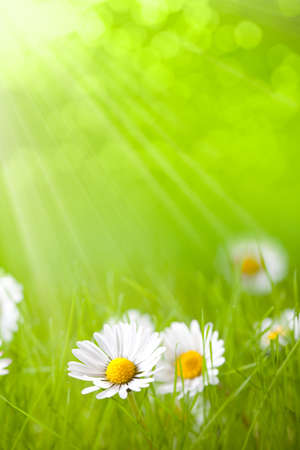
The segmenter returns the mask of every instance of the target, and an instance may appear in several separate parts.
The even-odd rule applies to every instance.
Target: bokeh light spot
[[[235,37],[237,44],[241,47],[245,49],[252,49],[258,46],[262,38],[262,32],[260,27],[256,24],[252,22],[248,21],[242,21],[236,26],[235,31]]]

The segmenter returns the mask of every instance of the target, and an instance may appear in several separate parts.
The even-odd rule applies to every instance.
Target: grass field
[[[12,359],[8,374],[0,377],[0,449],[73,449],[248,449],[271,450],[300,448],[300,341],[293,339],[285,346],[273,345],[271,351],[262,350],[255,325],[267,317],[276,317],[289,307],[299,312],[298,273],[300,261],[299,166],[300,43],[300,8],[296,0],[251,1],[197,0],[63,0],[59,1],[11,0],[0,5],[0,212],[0,266],[24,285],[24,299],[19,305],[21,316],[13,341],[2,345],[4,356]],[[67,377],[67,365],[77,341],[88,339],[113,317],[120,317],[130,307],[151,315],[158,332],[174,321],[213,323],[225,345],[225,364],[219,368],[219,385],[206,387],[199,397],[205,407],[195,413],[195,397],[176,400],[174,395],[158,396],[156,383],[125,401],[117,397],[101,400],[79,393],[88,383]],[[218,262],[219,248],[237,236],[271,237],[281,243],[289,258],[289,274],[266,295],[251,295],[243,291],[239,283],[226,280]]]
[[[152,284],[143,285],[131,281],[110,278],[100,294],[91,296],[85,288],[80,296],[75,294],[63,299],[65,308],[60,308],[62,301],[56,303],[56,308],[61,310],[64,326],[51,317],[47,319],[36,312],[37,308],[23,304],[24,322],[9,351],[14,362],[9,375],[1,379],[1,448],[124,448],[144,448],[149,442],[150,448],[247,448],[276,449],[279,441],[282,448],[297,448],[299,443],[299,417],[300,411],[299,388],[299,346],[295,343],[281,349],[275,347],[273,353],[268,355],[259,348],[259,340],[254,331],[253,323],[263,318],[269,309],[275,314],[287,306],[293,306],[295,295],[292,279],[266,298],[250,297],[235,290],[228,290],[218,279],[207,282],[198,273],[188,275],[178,274]],[[224,339],[226,363],[220,370],[220,385],[207,387],[203,393],[205,401],[209,401],[210,407],[206,412],[206,421],[198,427],[190,407],[195,398],[183,400],[180,408],[172,395],[162,397],[156,394],[155,387],[137,394],[136,399],[140,413],[136,415],[129,402],[116,398],[96,401],[94,393],[84,397],[79,392],[88,383],[66,377],[66,362],[74,358],[69,351],[75,346],[75,340],[90,339],[94,331],[100,329],[103,321],[107,320],[120,309],[124,310],[124,305],[137,307],[153,314],[159,331],[173,320],[189,321],[193,318],[212,320]]]

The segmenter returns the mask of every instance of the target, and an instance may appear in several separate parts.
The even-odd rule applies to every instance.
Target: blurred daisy
[[[11,340],[13,336],[13,333],[17,331],[18,327],[18,322],[20,314],[16,304],[9,301],[3,301],[0,296],[0,338],[7,342]]]
[[[4,301],[9,301],[9,300],[15,303],[18,303],[23,300],[23,286],[19,283],[10,275],[5,274],[0,276],[0,298]]]
[[[154,325],[150,316],[151,315],[141,313],[140,311],[133,309],[129,309],[131,310],[126,311],[121,318],[121,321],[128,323],[135,323],[144,327],[144,328],[148,328],[149,330],[154,331]],[[117,318],[111,318],[108,323],[112,325],[118,322]]]
[[[195,430],[200,427],[204,423],[208,416],[210,409],[210,403],[208,400],[204,400],[203,395],[199,395],[192,409],[192,413],[194,417],[195,421]]]
[[[179,392],[179,398],[188,393],[192,396],[202,391],[206,385],[213,384],[218,384],[218,367],[222,365],[226,360],[223,356],[224,350],[224,344],[223,340],[218,339],[218,332],[213,330],[212,324],[207,324],[202,331],[198,322],[193,320],[189,328],[186,324],[177,322],[172,323],[170,327],[163,332],[163,339],[166,350],[164,357],[160,363],[156,379],[162,383],[157,390],[163,394],[174,392],[174,382],[176,377],[176,391]]]
[[[90,341],[82,341],[77,343],[78,347],[71,352],[82,362],[69,362],[68,367],[70,376],[79,379],[92,382],[94,385],[83,389],[82,394],[85,394],[103,389],[96,397],[100,399],[111,397],[117,394],[124,400],[127,396],[129,391],[138,391],[149,386],[154,380],[153,376],[155,371],[155,367],[165,349],[160,346],[161,340],[158,333],[153,333],[150,329],[137,325],[135,322],[129,323],[120,322],[113,325],[104,324],[103,331],[94,333],[94,337],[98,345]]]
[[[11,363],[12,362],[11,359],[6,358],[2,358],[3,352],[0,351],[0,376],[8,374],[9,372],[7,368]],[[0,344],[1,346],[1,342],[0,340]]]
[[[204,400],[203,395],[200,394],[196,399],[196,401],[190,401],[189,404],[184,400],[184,406],[181,401],[177,398],[175,406],[175,413],[178,418],[181,422],[186,422],[189,420],[189,416],[192,415],[193,427],[194,432],[197,433],[207,418],[210,410],[210,403],[208,400]]]
[[[12,276],[8,275],[2,275],[0,278],[0,338],[5,341],[9,341],[12,339],[13,333],[17,331],[18,327],[18,321],[20,316],[17,304],[23,299],[23,289],[22,285],[17,282]]]
[[[241,283],[244,290],[256,294],[264,294],[269,293],[272,289],[272,284],[275,284],[283,279],[287,272],[288,263],[286,254],[278,244],[270,241],[259,241],[251,240],[242,240],[234,242],[230,245],[228,251],[231,262],[235,268],[241,275]]]
[[[291,333],[293,317],[294,317],[294,311],[289,309],[283,312],[279,318],[275,319],[267,318],[262,321],[260,329],[260,333],[262,333],[260,343],[262,349],[266,349],[270,346],[272,342],[278,341],[280,346],[284,346],[288,344]]]

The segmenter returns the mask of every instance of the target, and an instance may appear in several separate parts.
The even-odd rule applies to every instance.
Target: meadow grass
[[[242,293],[239,286],[230,287],[219,279],[207,279],[198,273],[177,273],[153,283],[147,276],[138,280],[110,274],[99,292],[89,293],[85,285],[67,298],[46,298],[58,315],[45,312],[36,302],[34,307],[25,300],[22,305],[22,321],[19,331],[9,348],[9,355],[13,360],[9,375],[1,378],[0,409],[1,433],[1,449],[112,449],[131,448],[172,449],[297,449],[300,442],[299,422],[300,414],[300,350],[299,341],[282,348],[275,345],[269,354],[259,348],[259,336],[254,330],[254,324],[267,316],[275,315],[285,308],[298,306],[296,278],[291,276],[289,280],[277,287],[267,296],[252,296]],[[99,330],[104,322],[126,310],[130,306],[152,314],[157,330],[161,330],[174,320],[189,322],[194,318],[202,321],[212,321],[225,341],[226,363],[220,369],[220,385],[208,386],[203,393],[205,408],[203,425],[198,426],[191,411],[196,398],[184,398],[178,403],[173,395],[162,396],[157,394],[155,384],[124,401],[117,397],[97,401],[94,394],[83,396],[80,392],[88,383],[67,377],[67,362],[75,359],[71,353],[77,340],[90,339],[93,332]]]

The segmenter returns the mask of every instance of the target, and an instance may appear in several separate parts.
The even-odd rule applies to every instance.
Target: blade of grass
[[[279,376],[291,358],[300,343],[299,339],[294,345],[290,351],[281,365],[276,372],[268,388],[265,393],[261,402],[258,408],[250,426],[242,447],[242,450],[245,450],[247,446],[249,439],[257,420],[265,401],[267,398],[270,392],[274,386]]]

